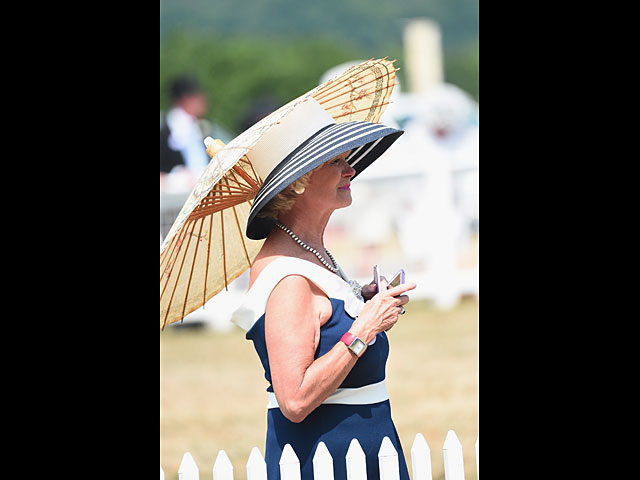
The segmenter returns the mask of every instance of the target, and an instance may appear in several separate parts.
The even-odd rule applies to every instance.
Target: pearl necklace
[[[289,229],[279,222],[276,222],[276,226],[277,226],[287,233],[292,238],[302,247],[316,255],[321,262],[331,271],[334,273],[338,272],[337,264],[334,258],[329,251],[325,247],[325,251],[332,261],[333,265],[330,265],[321,255],[318,251],[309,246],[303,242]]]
[[[335,259],[329,251],[325,247],[325,251],[331,260],[333,265],[331,265],[322,257],[320,253],[300,240],[292,231],[279,222],[276,222],[276,226],[284,231],[302,247],[315,254],[318,258],[325,266],[329,270],[334,273],[338,273],[343,280],[348,283],[356,297],[362,301],[364,301],[361,291],[362,287],[356,280],[349,280],[344,272],[337,263]]]

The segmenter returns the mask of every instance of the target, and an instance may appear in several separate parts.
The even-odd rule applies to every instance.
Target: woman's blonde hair
[[[267,204],[257,215],[257,217],[261,217],[277,219],[280,214],[290,210],[293,206],[299,194],[301,194],[306,188],[310,180],[313,170],[312,170],[301,177],[288,186],[267,203]]]

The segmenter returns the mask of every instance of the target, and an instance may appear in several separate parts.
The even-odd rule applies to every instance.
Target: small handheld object
[[[401,284],[405,284],[405,273],[404,269],[400,269],[393,277],[388,283],[387,288],[395,287]],[[377,287],[377,293],[381,291],[380,286],[380,278],[378,270],[378,265],[374,265],[373,269],[374,281]]]
[[[395,287],[401,284],[405,284],[405,271],[402,269],[400,269],[389,282],[389,287]]]
[[[376,286],[377,290],[376,291],[377,294],[380,290],[380,287],[378,270],[378,266],[377,264],[373,266],[373,270],[374,282]]]

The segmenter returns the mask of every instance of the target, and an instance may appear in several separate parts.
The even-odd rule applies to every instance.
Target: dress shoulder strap
[[[272,291],[279,282],[284,278],[291,275],[299,275],[304,276],[320,288],[328,298],[335,298],[345,300],[345,308],[350,315],[355,317],[363,307],[353,303],[358,301],[348,284],[338,276],[319,266],[309,261],[293,257],[282,257],[273,261],[266,266],[247,293],[239,308],[233,313],[231,321],[246,331],[250,329],[257,320],[265,313],[267,301]]]

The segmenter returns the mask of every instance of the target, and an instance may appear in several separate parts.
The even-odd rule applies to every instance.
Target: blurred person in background
[[[280,104],[275,98],[267,94],[258,97],[252,101],[241,117],[240,126],[241,131],[245,131],[262,119],[279,108]]]
[[[410,480],[404,455],[392,417],[384,378],[390,343],[385,333],[397,322],[410,298],[405,293],[417,286],[411,282],[387,289],[386,280],[380,284],[380,293],[374,283],[362,287],[348,277],[323,244],[324,231],[333,212],[352,204],[350,187],[352,179],[379,157],[404,132],[380,124],[365,122],[337,123],[314,99],[310,98],[297,106],[262,138],[247,155],[264,182],[254,200],[247,220],[246,235],[253,240],[266,239],[251,267],[249,291],[231,320],[245,330],[247,339],[252,341],[265,371],[269,395],[265,457],[269,480],[280,479],[279,462],[286,444],[290,444],[299,460],[302,480],[313,478],[313,457],[320,442],[324,442],[334,460],[335,480],[347,480],[345,458],[352,439],[356,437],[366,456],[368,478],[379,478],[378,452],[384,437],[388,437],[398,453],[401,480]]]
[[[175,78],[171,85],[170,92],[172,105],[168,112],[161,118],[160,141],[160,163],[161,187],[163,183],[164,175],[171,173],[178,173],[187,178],[186,183],[194,184],[209,163],[209,159],[203,141],[207,132],[203,132],[201,118],[208,109],[208,98],[195,79],[186,75]]]

